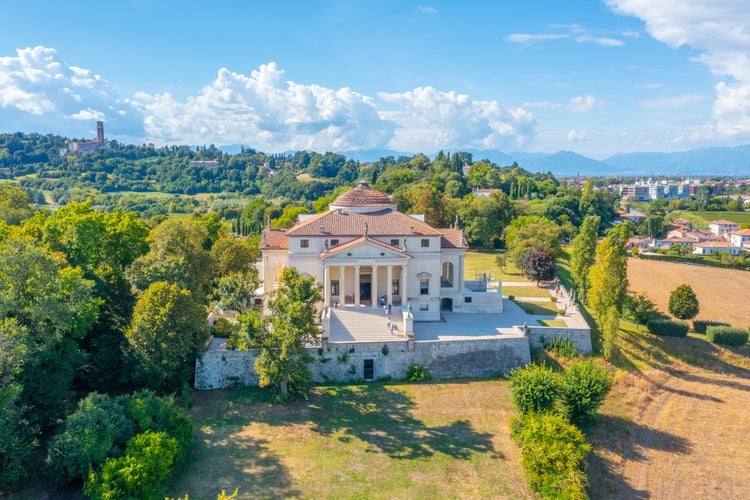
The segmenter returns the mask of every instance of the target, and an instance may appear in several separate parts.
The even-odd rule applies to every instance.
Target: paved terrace
[[[503,302],[504,312],[499,314],[475,314],[442,312],[442,320],[433,322],[413,322],[414,341],[464,340],[498,338],[517,335],[513,327],[522,325],[539,326],[539,320],[556,320],[564,322],[568,328],[589,328],[580,315],[566,312],[566,303],[563,296],[555,303],[559,312],[555,315],[529,315],[514,302],[504,298]],[[356,308],[347,306],[332,310],[329,342],[384,342],[404,339],[403,321],[400,308],[391,314],[391,321],[397,324],[398,332],[394,336],[386,326],[387,317],[382,310],[365,307]],[[517,298],[529,302],[540,302],[551,304],[550,299],[542,297]],[[508,286],[526,286],[535,287],[535,283],[521,282],[507,283]],[[554,289],[550,288],[550,298],[555,295]]]

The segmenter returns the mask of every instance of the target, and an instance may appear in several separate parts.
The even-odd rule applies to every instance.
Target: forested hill
[[[51,192],[53,201],[65,203],[68,190],[94,190],[100,193],[131,191],[181,194],[220,193],[262,194],[269,199],[288,199],[303,204],[312,202],[341,186],[351,186],[357,179],[365,179],[378,189],[392,193],[406,184],[428,180],[435,187],[452,197],[461,197],[474,188],[501,188],[512,198],[536,195],[544,196],[555,190],[556,182],[551,174],[534,174],[512,165],[489,175],[462,175],[462,168],[474,162],[471,153],[440,154],[432,161],[423,155],[380,158],[377,162],[360,163],[338,154],[300,151],[294,154],[268,154],[245,148],[236,154],[228,154],[213,146],[197,148],[186,146],[163,147],[124,145],[112,141],[109,149],[101,149],[91,154],[59,154],[66,146],[66,139],[58,136],[16,133],[0,135],[0,178],[14,179],[27,189]]]

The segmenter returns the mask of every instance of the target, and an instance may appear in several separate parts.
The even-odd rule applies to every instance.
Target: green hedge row
[[[734,328],[727,326],[709,326],[706,331],[706,336],[709,341],[718,344],[739,347],[745,345],[748,340],[748,331],[738,328]]]
[[[714,321],[704,320],[693,320],[693,328],[696,333],[705,334],[708,327],[713,326],[732,326],[727,323]]]
[[[663,336],[686,337],[690,326],[687,323],[683,322],[668,320],[650,320],[647,324],[648,331],[653,334]]]

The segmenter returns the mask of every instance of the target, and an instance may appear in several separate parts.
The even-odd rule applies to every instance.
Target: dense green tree
[[[694,318],[698,313],[700,309],[698,300],[691,286],[687,284],[682,284],[672,291],[669,298],[668,309],[671,314],[679,319],[686,320]]]
[[[150,246],[148,253],[135,260],[126,273],[128,279],[137,292],[142,292],[153,282],[162,281],[174,284],[191,292],[198,302],[205,296],[207,285],[214,272],[215,263],[209,252],[203,248],[209,234],[206,229],[192,221],[176,219],[170,219],[163,222],[153,229],[148,238]]]
[[[14,183],[0,183],[0,219],[6,223],[12,225],[17,225],[32,215],[31,200],[28,192],[18,185]]]
[[[162,393],[167,393],[179,390],[190,381],[195,358],[208,337],[204,308],[195,302],[189,291],[180,288],[176,285],[163,282],[155,282],[140,296],[135,306],[132,320],[126,334],[130,351],[136,363],[138,380],[146,386]]]
[[[282,399],[286,399],[291,395],[305,395],[311,385],[311,374],[307,364],[310,360],[304,344],[317,336],[318,329],[315,323],[316,306],[322,299],[320,286],[315,284],[314,278],[300,275],[296,268],[284,267],[280,279],[280,286],[274,292],[269,304],[272,318],[257,340],[260,345],[260,352],[255,362],[255,369],[259,376],[260,387],[272,387],[278,390]]]
[[[646,293],[639,293],[633,292],[628,294],[624,303],[624,314],[628,317],[635,323],[637,328],[641,325],[647,324],[649,320],[654,319],[660,315],[653,301],[649,299]]]
[[[505,241],[509,259],[512,259],[518,268],[522,268],[524,257],[528,251],[536,247],[543,247],[551,249],[555,253],[559,252],[562,236],[562,232],[560,227],[552,221],[540,216],[524,216],[514,218],[505,230]]]
[[[300,215],[309,214],[309,210],[305,207],[290,204],[284,207],[282,214],[276,219],[272,221],[273,228],[279,229],[290,228],[296,224]]]
[[[586,216],[578,233],[572,241],[570,253],[571,267],[571,276],[575,285],[576,289],[585,294],[588,287],[588,276],[590,269],[594,262],[597,240],[597,236],[600,220],[598,216]]]
[[[504,229],[515,218],[516,210],[512,201],[503,193],[492,193],[489,197],[473,196],[469,195],[463,201],[459,210],[459,215],[467,241],[472,245],[487,247],[491,247],[500,240]]]

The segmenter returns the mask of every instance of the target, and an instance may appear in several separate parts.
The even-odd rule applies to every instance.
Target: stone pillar
[[[401,301],[402,307],[408,305],[408,265],[406,262],[402,265],[401,276],[401,291],[400,289],[401,297]]]
[[[360,266],[355,264],[354,269],[354,304],[356,308],[360,307]]]
[[[340,307],[345,307],[345,298],[346,294],[345,287],[345,272],[346,266],[339,266],[339,293]]]
[[[459,258],[458,281],[458,290],[459,292],[463,292],[464,288],[464,256],[460,254]]]
[[[378,275],[377,277],[378,270],[378,266],[373,264],[372,268],[371,291],[372,308],[375,308],[379,307],[378,282]]]
[[[387,304],[393,304],[392,283],[393,279],[393,275],[392,273],[393,269],[393,265],[388,265],[387,268],[386,284],[387,298]]]
[[[327,308],[331,305],[331,292],[330,273],[330,269],[328,265],[324,263],[324,304]]]

